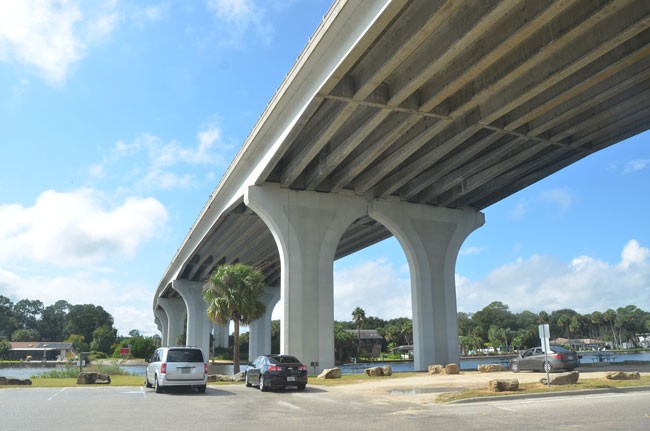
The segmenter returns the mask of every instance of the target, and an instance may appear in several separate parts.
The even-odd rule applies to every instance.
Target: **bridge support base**
[[[374,219],[380,222],[393,233],[402,246],[407,258],[410,270],[414,337],[414,365],[416,370],[425,370],[429,364],[439,364],[458,363],[459,358],[458,347],[457,313],[455,283],[455,266],[458,253],[463,242],[472,231],[484,224],[484,214],[471,210],[458,210],[414,204],[376,200],[372,204],[368,214]]]
[[[353,221],[366,213],[368,202],[353,195],[341,195],[283,189],[273,185],[248,187],[244,202],[263,219],[273,234],[280,253],[281,267],[281,298],[283,306],[283,316],[281,328],[281,353],[294,355],[312,369],[320,370],[334,366],[333,288],[333,262],[338,243],[343,233]]]
[[[178,292],[183,299],[187,308],[186,345],[201,348],[207,361],[209,357],[209,347],[211,323],[207,316],[207,305],[204,301],[202,296],[203,288],[203,283],[183,280],[174,280],[171,287]]]

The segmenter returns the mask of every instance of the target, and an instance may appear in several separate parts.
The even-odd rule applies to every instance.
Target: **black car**
[[[245,375],[246,386],[249,387],[254,385],[258,386],[261,391],[266,391],[273,388],[284,388],[288,386],[295,386],[300,391],[304,390],[308,381],[307,367],[301,363],[298,359],[293,356],[287,355],[264,355],[258,357],[248,365]]]
[[[509,364],[510,370],[514,372],[525,371],[544,371],[545,360],[547,360],[552,372],[560,370],[572,371],[580,365],[580,357],[574,352],[568,349],[558,346],[552,345],[549,352],[545,355],[541,347],[532,348],[525,351],[518,357],[511,360]]]

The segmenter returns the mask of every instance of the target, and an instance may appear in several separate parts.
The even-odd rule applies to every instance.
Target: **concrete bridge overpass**
[[[480,210],[593,153],[650,128],[650,2],[643,0],[482,1],[440,0],[343,0],[335,2],[287,75],[196,220],[162,278],[154,296],[153,309],[165,343],[171,343],[186,329],[188,343],[206,348],[211,328],[199,293],[213,269],[225,263],[243,262],[259,267],[266,274],[268,314],[251,326],[251,355],[270,351],[270,312],[279,299],[283,304],[281,350],[324,368],[333,366],[333,261],[395,234],[405,252],[411,273],[416,369],[457,360],[456,296],[454,278],[456,256],[464,239],[485,221]]]

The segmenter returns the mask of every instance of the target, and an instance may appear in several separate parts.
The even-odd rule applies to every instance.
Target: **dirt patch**
[[[486,388],[489,381],[495,379],[518,379],[520,383],[534,383],[545,377],[545,373],[522,372],[514,373],[510,371],[483,373],[476,371],[466,371],[456,375],[433,375],[425,374],[409,377],[399,377],[399,373],[389,377],[379,377],[375,380],[370,380],[348,385],[340,385],[326,388],[331,392],[340,392],[356,394],[370,398],[372,403],[384,404],[390,400],[407,402],[419,404],[428,404],[435,403],[437,398],[441,393],[458,391],[465,389],[481,389]],[[638,371],[643,375],[650,375],[650,364],[636,364],[628,366],[622,364],[617,366],[601,367],[592,367],[588,366],[578,369],[581,379],[605,378],[608,371]]]

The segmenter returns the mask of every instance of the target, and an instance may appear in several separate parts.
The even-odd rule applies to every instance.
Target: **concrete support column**
[[[222,326],[217,324],[213,326],[214,348],[229,348],[229,343],[230,326],[229,324]]]
[[[416,370],[425,370],[429,364],[438,364],[459,363],[458,343],[457,314],[455,283],[455,266],[458,253],[463,242],[472,231],[484,224],[484,214],[473,210],[459,210],[393,201],[373,201],[368,214],[381,223],[393,233],[400,243],[406,255],[410,268],[414,339],[414,365]]]
[[[167,315],[164,310],[160,307],[156,307],[154,311],[155,322],[161,332],[162,347],[168,346],[168,319]]]
[[[281,267],[281,298],[284,309],[281,328],[281,353],[294,355],[309,367],[312,362],[318,362],[317,370],[334,367],[333,302],[333,261],[338,243],[343,233],[354,220],[366,214],[367,204],[365,199],[349,194],[331,194],[283,189],[273,183],[262,186],[250,186],[246,192],[245,203],[263,219],[273,234],[280,253]]]
[[[272,315],[273,309],[281,297],[280,291],[280,287],[275,287],[267,286],[264,293],[263,301],[266,307],[266,312],[261,318],[251,323],[249,336],[249,361],[254,360],[258,355],[271,354],[271,333]]]
[[[187,310],[183,299],[179,298],[159,298],[157,301],[158,305],[163,309],[167,317],[167,335],[166,346],[172,346],[176,345],[176,339],[184,333],[184,326]]]
[[[207,316],[207,304],[203,299],[203,283],[184,280],[174,280],[171,287],[178,292],[184,300],[187,310],[186,345],[201,348],[207,361],[209,357],[210,350],[209,348],[211,323]]]

